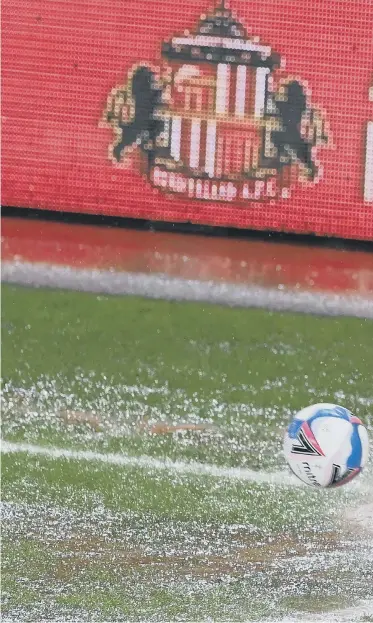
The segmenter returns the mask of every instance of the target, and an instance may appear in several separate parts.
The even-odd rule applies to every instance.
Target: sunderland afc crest
[[[140,62],[129,71],[126,84],[113,89],[108,98],[103,121],[114,130],[114,139],[109,149],[109,157],[116,166],[125,166],[136,157],[136,162],[152,184],[167,193],[203,200],[247,202],[289,197],[295,184],[315,184],[321,177],[318,151],[329,143],[325,116],[319,108],[311,104],[309,87],[298,78],[276,76],[282,73],[280,56],[256,37],[249,37],[244,27],[223,2],[207,15],[202,15],[195,31],[176,35],[162,44],[162,66],[155,68],[150,63]]]

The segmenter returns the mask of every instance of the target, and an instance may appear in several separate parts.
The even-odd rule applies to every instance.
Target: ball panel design
[[[317,417],[317,419],[313,419],[310,425],[322,449],[324,455],[331,456],[338,452],[345,440],[349,438],[352,432],[352,426],[349,421],[335,417],[331,417],[329,415]],[[347,460],[348,453],[346,457]]]
[[[319,404],[312,405],[304,408],[297,413],[296,416],[297,419],[306,420],[308,420],[318,412],[324,409],[332,409],[337,406],[337,405],[330,403],[317,403]]]
[[[333,466],[335,469],[330,482],[327,486],[330,488],[334,488],[339,487],[349,482],[359,474],[362,470],[359,468],[353,469],[349,469],[345,471],[341,474],[338,470],[339,466],[335,465]]]
[[[355,415],[351,415],[351,416],[350,420],[352,424],[358,424],[363,425],[362,421],[357,417]]]
[[[319,487],[338,487],[350,481],[360,473],[367,460],[369,443],[366,429],[359,419],[350,413],[346,408],[330,403],[320,403],[305,408],[298,412],[286,431],[284,441],[284,453],[290,467],[296,476],[309,485]]]
[[[362,453],[362,446],[360,437],[358,431],[358,427],[355,425],[352,426],[351,443],[351,452],[347,460],[347,467],[350,469],[355,469],[361,467]]]
[[[298,435],[299,430],[302,425],[304,421],[304,420],[296,418],[294,418],[294,419],[290,424],[287,430],[287,432],[288,436],[292,439],[296,439]]]
[[[333,408],[324,409],[324,408],[319,410],[315,413],[307,420],[310,424],[316,420],[320,418],[332,418],[332,417],[349,422],[351,421],[351,414],[345,409],[341,410],[340,407],[334,405]]]
[[[324,456],[323,450],[319,442],[316,438],[313,431],[310,426],[308,421],[303,423],[298,435],[302,435],[305,444],[306,443],[309,450],[312,455],[317,454],[315,455]]]
[[[369,453],[369,441],[367,429],[362,425],[362,424],[358,426],[358,432],[362,448],[362,452],[361,465],[362,469],[365,466],[368,459]]]

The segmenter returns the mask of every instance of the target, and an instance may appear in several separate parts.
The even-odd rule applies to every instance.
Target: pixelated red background
[[[373,78],[373,3],[368,0],[231,0],[230,5],[251,34],[258,36],[286,61],[285,74],[307,80],[312,90],[312,102],[326,110],[333,138],[333,147],[319,151],[324,171],[322,180],[314,186],[295,186],[291,198],[262,203],[248,202],[245,206],[183,199],[165,194],[153,188],[134,166],[132,170],[115,168],[108,157],[108,146],[112,140],[112,130],[98,126],[111,88],[125,82],[128,70],[138,61],[160,62],[161,42],[188,28],[193,31],[201,13],[214,6],[213,0],[138,0],[3,0],[3,205],[103,214],[169,221],[190,221],[195,223],[301,232],[373,240],[373,203],[363,201],[366,129],[368,120],[373,120],[373,104],[368,97]]]

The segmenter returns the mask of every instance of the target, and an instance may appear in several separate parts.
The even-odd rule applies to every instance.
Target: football
[[[349,482],[361,472],[367,460],[369,451],[369,443],[367,430],[359,418],[353,415],[348,409],[334,404],[320,403],[305,408],[298,412],[290,424],[285,434],[284,443],[284,454],[292,472],[305,483],[312,486],[327,488],[340,486]]]

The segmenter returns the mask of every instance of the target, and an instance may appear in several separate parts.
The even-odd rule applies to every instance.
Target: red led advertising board
[[[73,0],[3,0],[3,105],[2,204],[12,206],[253,229],[264,229],[373,240],[373,1],[367,0],[181,0]]]

